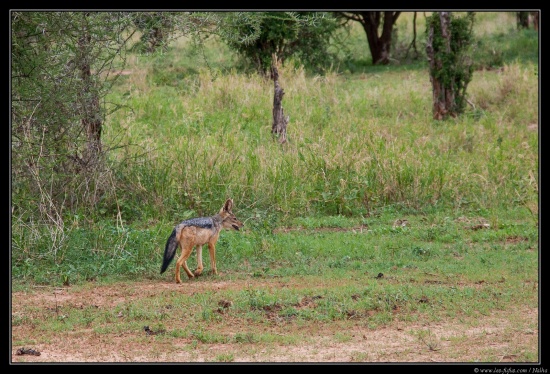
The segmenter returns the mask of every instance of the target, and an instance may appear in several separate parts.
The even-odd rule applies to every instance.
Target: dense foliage
[[[313,72],[321,72],[330,67],[334,57],[330,55],[328,51],[330,44],[331,38],[339,26],[338,22],[330,13],[308,12],[270,12],[264,13],[258,26],[245,23],[238,25],[235,31],[238,35],[246,35],[251,33],[254,26],[259,28],[259,37],[250,43],[241,43],[239,39],[234,38],[231,40],[224,36],[223,38],[229,46],[244,57],[248,65],[253,66],[260,74],[268,74],[274,53],[281,63],[293,58]]]

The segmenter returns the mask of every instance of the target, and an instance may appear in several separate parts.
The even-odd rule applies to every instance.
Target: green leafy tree
[[[450,116],[455,117],[463,111],[466,103],[466,91],[473,74],[473,62],[471,58],[471,49],[473,38],[473,26],[475,13],[469,12],[466,16],[460,17],[455,16],[449,12],[434,12],[427,20],[426,32],[427,36],[427,43],[426,48],[429,64],[430,80],[432,84],[433,98],[433,118],[439,120],[444,119]]]
[[[174,31],[174,23],[175,13],[171,12],[138,12],[132,14],[134,24],[141,33],[140,42],[136,46],[136,48],[144,52],[151,53],[155,51],[160,47],[167,48],[167,43]]]
[[[11,109],[12,129],[11,145],[13,201],[14,209],[25,207],[32,209],[38,208],[43,217],[60,217],[64,208],[76,206],[81,203],[94,205],[107,184],[103,170],[103,148],[101,142],[102,127],[107,113],[105,98],[117,76],[113,71],[116,63],[124,60],[124,46],[132,35],[133,26],[127,14],[106,12],[12,12],[11,17],[11,71],[12,105]]]
[[[319,72],[329,67],[332,62],[328,50],[330,39],[339,25],[335,18],[330,13],[316,12],[265,12],[250,14],[249,22],[243,22],[234,25],[230,32],[221,34],[222,39],[233,49],[243,56],[249,64],[253,66],[258,72],[264,75],[269,75],[273,54],[277,56],[278,61],[283,64],[292,57],[301,62],[307,68]],[[248,35],[257,35],[254,39],[244,40]]]

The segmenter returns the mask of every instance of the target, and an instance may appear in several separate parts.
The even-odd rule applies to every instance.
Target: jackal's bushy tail
[[[163,262],[162,264],[160,273],[163,274],[173,259],[175,255],[177,249],[176,230],[177,229],[174,229],[171,234],[167,241],[165,248]]]

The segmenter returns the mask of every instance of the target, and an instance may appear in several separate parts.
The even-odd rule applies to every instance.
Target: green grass
[[[538,228],[531,218],[531,213],[525,208],[519,206],[516,210],[481,211],[470,214],[460,211],[438,211],[430,213],[396,214],[392,209],[371,218],[353,219],[337,216],[298,218],[291,220],[289,230],[278,230],[246,224],[241,232],[222,232],[217,245],[217,257],[220,270],[230,277],[251,277],[262,278],[305,276],[320,276],[340,278],[350,273],[364,272],[373,276],[391,271],[440,269],[441,274],[460,274],[476,280],[495,281],[507,275],[499,270],[499,266],[517,266],[520,272],[526,261],[535,276],[537,263]],[[159,271],[164,245],[171,229],[166,222],[148,228],[127,226],[124,230],[114,227],[102,226],[93,231],[76,228],[66,233],[69,241],[54,257],[45,255],[24,257],[14,254],[12,273],[14,290],[24,286],[29,281],[40,284],[73,285],[85,282],[107,282],[142,278],[153,279],[166,278]],[[409,225],[393,227],[396,218],[407,220]],[[188,261],[190,268],[196,266],[196,259],[193,255]],[[250,218],[243,214],[237,214],[245,223]],[[208,271],[209,258],[204,254],[205,266]],[[486,276],[483,267],[494,268]],[[480,222],[489,227],[480,229]]]
[[[459,217],[407,216],[411,227],[396,228],[384,223],[385,217],[371,223],[367,232],[293,232],[274,235],[269,238],[271,247],[262,252],[246,245],[247,241],[254,241],[253,233],[223,235],[219,248],[218,265],[225,281],[259,278],[262,282],[240,289],[226,289],[190,293],[168,288],[152,297],[126,298],[113,308],[64,304],[58,308],[25,309],[25,317],[12,316],[12,325],[33,324],[40,335],[38,342],[47,341],[49,337],[76,331],[91,330],[101,335],[142,331],[144,324],[153,330],[167,332],[150,338],[167,342],[185,339],[198,345],[221,344],[237,344],[251,346],[294,345],[312,337],[300,336],[301,325],[360,322],[372,330],[396,322],[437,322],[448,319],[471,320],[519,305],[535,308],[538,303],[536,286],[538,279],[536,227],[531,224],[510,220],[503,215],[499,228],[479,229],[474,236]],[[441,344],[428,329],[411,330],[421,348],[437,351]],[[158,275],[158,261],[148,260],[144,276],[163,282],[172,280],[173,267],[163,276]],[[140,293],[139,277],[132,280],[121,281],[120,294]],[[456,238],[452,243],[438,237],[418,237],[420,232],[431,227]],[[276,324],[292,324],[283,336],[266,332],[265,328]],[[334,342],[345,342],[351,339],[349,333],[335,333]],[[212,357],[212,361],[232,361],[235,357],[230,353]],[[213,282],[217,277],[207,274],[195,280],[183,282]],[[358,353],[353,355],[356,361],[368,358]],[[37,344],[32,341],[17,341],[17,345]],[[81,287],[91,287],[86,283],[74,286],[76,291]],[[27,289],[27,285],[19,284],[14,290]],[[221,308],[221,300],[232,302]],[[530,357],[528,352],[521,352],[522,357]]]
[[[106,324],[119,323],[118,314],[126,315],[128,323],[167,324],[174,314],[194,309],[191,319],[208,322],[221,320],[217,304],[220,299],[232,300],[232,306],[226,311],[229,315],[262,323],[268,314],[295,321],[316,321],[345,320],[351,316],[377,311],[376,317],[370,323],[374,326],[387,323],[392,319],[392,310],[399,307],[403,319],[415,318],[415,313],[426,314],[434,319],[446,316],[489,314],[492,309],[506,309],[510,303],[531,304],[537,302],[529,288],[538,280],[537,227],[528,221],[517,220],[503,212],[497,227],[475,230],[460,216],[401,216],[409,221],[408,227],[393,227],[385,216],[365,221],[368,228],[363,231],[296,231],[275,234],[247,232],[223,232],[218,243],[217,257],[218,267],[226,280],[251,278],[287,281],[298,279],[307,286],[275,290],[250,289],[186,295],[167,290],[163,297],[134,303],[130,301],[119,307],[99,313],[91,308],[63,310],[51,315],[50,321],[44,328],[54,331],[67,331],[78,325],[100,329]],[[159,275],[161,255],[160,248],[149,255],[130,255],[139,248],[121,248],[121,253],[129,253],[126,258],[97,257],[94,262],[98,264],[112,263],[120,269],[117,277],[106,268],[94,274],[96,280],[105,282],[138,280],[143,277],[162,281],[173,277],[173,263],[165,274]],[[67,253],[65,261],[55,265],[57,271],[69,278],[71,284],[82,284],[93,271],[85,269],[86,260],[80,262],[85,266],[78,271],[71,266],[77,262]],[[37,274],[19,274],[14,279],[14,291],[28,287],[22,279],[37,277]],[[202,335],[200,330],[184,333],[200,340],[219,340],[223,337]],[[62,285],[63,276],[53,275],[43,283]],[[36,261],[30,268],[51,268],[51,264]],[[196,282],[208,282],[214,279],[208,272]],[[12,320],[13,324],[31,322],[21,316]],[[312,227],[322,227],[328,220],[324,218],[315,225],[311,219]],[[195,255],[188,260],[191,269],[195,266]],[[314,308],[307,307],[307,300],[314,300]],[[165,237],[159,236],[154,242],[162,243]],[[207,256],[203,260],[208,271],[209,261]],[[470,222],[480,217],[472,216]],[[117,328],[126,329],[122,323]]]
[[[77,294],[115,283],[120,300],[113,306],[51,301],[50,307],[24,306],[12,319],[12,326],[21,326],[36,332],[35,338],[13,340],[14,346],[40,346],[64,336],[95,335],[106,341],[122,336],[141,344],[145,341],[164,355],[177,348],[193,352],[223,345],[229,349],[206,357],[206,361],[231,362],[243,357],[255,357],[261,349],[261,358],[273,351],[277,357],[281,347],[299,347],[313,344],[316,338],[315,325],[324,332],[329,326],[335,329],[331,344],[346,343],[356,339],[350,326],[378,329],[403,324],[407,326],[431,326],[456,321],[475,327],[478,320],[518,308],[536,308],[538,304],[538,229],[525,210],[484,212],[473,215],[443,211],[421,214],[400,214],[410,223],[404,227],[393,227],[394,213],[386,212],[376,217],[362,219],[363,231],[353,229],[357,222],[340,216],[296,220],[305,229],[273,233],[266,230],[222,233],[217,248],[217,262],[220,278],[209,273],[209,257],[204,256],[205,274],[194,280],[183,279],[184,286],[156,288],[153,295],[143,291],[144,277],[160,285],[173,282],[174,263],[163,276],[159,274],[162,244],[148,256],[114,259],[105,252],[94,261],[99,264],[112,262],[123,270],[115,275],[107,268],[91,281],[84,279],[87,275],[76,271],[70,273],[71,292]],[[429,328],[407,327],[419,350],[438,353],[443,344]],[[29,284],[22,275],[13,279],[13,291],[33,292],[33,275],[28,273]],[[512,352],[518,361],[536,361],[536,351],[520,346]],[[492,348],[471,359],[497,363],[502,356]],[[243,287],[207,287],[200,292],[190,291],[187,284],[192,287],[201,283],[236,284]],[[380,356],[363,352],[352,352],[349,359],[356,362],[367,361]],[[75,262],[69,251],[56,268],[61,274]],[[51,273],[51,279],[44,279],[45,284],[62,285],[62,277]],[[153,336],[143,336],[144,325],[164,333]],[[490,227],[477,230],[471,228],[479,221],[490,222]],[[52,268],[51,264],[35,262],[31,268]],[[131,253],[135,248],[123,246],[119,253]],[[453,337],[456,349],[467,344]],[[197,263],[193,255],[188,261],[192,270]],[[165,234],[152,240],[163,244]],[[453,355],[447,347],[446,356]],[[490,219],[494,213],[499,219]]]

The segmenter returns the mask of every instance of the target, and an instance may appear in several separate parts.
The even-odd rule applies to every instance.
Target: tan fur
[[[197,225],[188,225],[185,221],[175,227],[176,233],[176,239],[177,243],[181,249],[181,254],[176,263],[175,276],[176,283],[181,283],[180,272],[182,266],[189,279],[193,278],[202,274],[203,270],[202,255],[202,246],[208,244],[212,272],[217,275],[215,248],[221,229],[232,229],[237,230],[244,225],[232,212],[233,202],[232,198],[227,200],[217,215],[210,217],[214,223],[211,227],[201,227]],[[197,255],[197,269],[192,273],[189,269],[186,261],[190,256],[194,247],[196,247]]]

